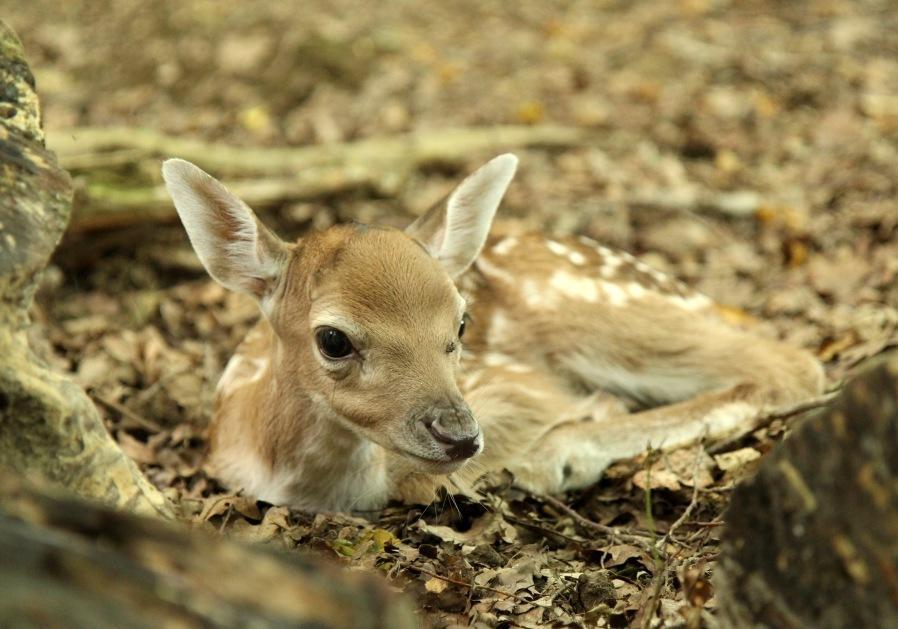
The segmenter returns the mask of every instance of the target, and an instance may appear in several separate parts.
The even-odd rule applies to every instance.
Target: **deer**
[[[517,169],[517,157],[504,153],[482,166],[404,230],[361,224],[340,223],[287,244],[261,223],[254,212],[217,180],[190,162],[171,158],[162,165],[163,179],[196,254],[214,281],[257,300],[262,316],[230,358],[217,386],[208,433],[208,470],[228,487],[264,501],[310,511],[367,511],[381,509],[389,500],[428,504],[442,488],[465,494],[488,471],[509,470],[518,485],[536,493],[555,494],[595,484],[611,463],[633,458],[650,448],[669,450],[722,441],[746,434],[763,413],[819,395],[825,382],[822,365],[810,352],[730,323],[713,300],[624,252],[612,250],[583,236],[548,237],[542,234],[490,234],[494,215]]]

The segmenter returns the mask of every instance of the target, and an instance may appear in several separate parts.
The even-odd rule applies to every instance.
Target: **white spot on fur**
[[[572,251],[568,254],[568,258],[571,263],[577,266],[582,266],[586,263],[586,259],[584,255],[577,251]]]
[[[623,306],[627,304],[628,300],[628,293],[616,283],[612,282],[601,282],[602,289],[610,304],[614,306]]]
[[[637,282],[629,282],[626,286],[625,290],[629,297],[638,300],[644,297],[647,291],[646,288]]]
[[[491,342],[496,343],[513,340],[509,336],[509,332],[512,326],[511,322],[503,310],[496,310],[493,314],[487,330],[487,337]]]
[[[483,356],[482,362],[487,366],[501,368],[509,372],[521,374],[533,371],[529,366],[518,363],[510,356],[496,352],[489,352]]]
[[[704,295],[700,294],[694,294],[687,297],[675,296],[669,298],[670,301],[680,307],[690,311],[700,310],[711,306],[713,302],[711,299]]]
[[[590,247],[597,248],[599,247],[598,242],[593,239],[586,236],[578,236],[578,240],[583,244]]]
[[[537,282],[531,279],[526,279],[521,284],[521,294],[528,306],[532,308],[539,309],[551,308],[555,306],[557,301],[557,296],[554,292],[542,290]]]
[[[488,366],[492,367],[505,366],[511,363],[512,359],[508,355],[491,352],[484,355],[484,363]]]
[[[624,261],[622,257],[612,252],[609,251],[605,254],[603,254],[603,268],[607,268],[615,271],[622,265]]]
[[[492,250],[497,255],[503,256],[508,254],[517,244],[518,242],[517,238],[513,237],[506,237],[494,246]]]
[[[552,240],[547,240],[546,245],[553,253],[559,256],[563,257],[567,255],[569,251],[568,247],[556,241]]]
[[[599,294],[598,286],[595,280],[565,271],[556,271],[552,276],[550,280],[550,286],[565,296],[590,302],[598,302]]]

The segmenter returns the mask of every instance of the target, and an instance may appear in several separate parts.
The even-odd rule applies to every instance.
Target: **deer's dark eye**
[[[353,346],[347,335],[335,328],[327,327],[319,329],[316,333],[316,339],[319,350],[326,358],[333,359],[341,359],[350,356],[354,350]]]
[[[461,322],[460,326],[458,330],[458,339],[462,339],[466,330],[466,324],[469,316],[465,313]]]

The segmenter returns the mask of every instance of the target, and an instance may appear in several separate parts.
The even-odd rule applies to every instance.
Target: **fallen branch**
[[[428,131],[342,143],[297,147],[242,147],[169,136],[146,129],[112,128],[78,128],[58,133],[50,142],[64,168],[86,175],[78,191],[72,229],[87,230],[173,220],[175,213],[156,173],[162,158],[179,157],[194,162],[227,181],[230,188],[252,206],[263,207],[287,201],[305,200],[363,189],[379,196],[395,196],[412,173],[431,164],[461,164],[474,154],[532,146],[577,146],[587,141],[581,129],[567,127],[545,126],[500,126],[485,128],[462,128]],[[96,172],[127,167],[155,178],[150,181],[111,184],[108,177],[96,177]]]
[[[536,494],[525,489],[518,487],[521,491],[538,500],[542,501],[572,518],[578,524],[584,528],[594,530],[617,540],[638,544],[648,551],[652,548],[650,538],[647,534],[627,533],[620,531],[617,527],[612,527],[595,522],[585,517],[558,499],[548,495]]]
[[[310,168],[339,166],[350,170],[379,163],[400,164],[404,162],[422,164],[466,159],[474,152],[526,146],[567,146],[583,144],[586,139],[582,129],[556,126],[495,126],[486,128],[456,128],[417,132],[401,135],[371,138],[357,141],[298,147],[243,147],[165,135],[149,129],[112,127],[108,128],[75,128],[57,133],[50,143],[50,148],[58,154],[62,166],[72,169],[85,165],[94,168],[104,163],[100,155],[107,154],[116,165],[135,162],[143,158],[175,156],[201,164],[219,176],[287,175]]]

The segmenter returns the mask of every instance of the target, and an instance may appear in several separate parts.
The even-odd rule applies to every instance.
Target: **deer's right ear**
[[[164,162],[162,168],[163,178],[195,252],[211,276],[226,288],[254,296],[265,307],[267,298],[271,296],[288,258],[288,246],[264,226],[246,204],[230,192],[224,185],[190,162],[178,159],[169,159]]]
[[[436,206],[422,216],[406,229],[406,233],[420,241],[434,258],[440,261],[451,277],[456,278],[469,267],[479,254],[486,241],[494,215],[515,173],[518,161],[513,154],[503,154],[493,159],[466,178],[449,196],[446,201]]]

